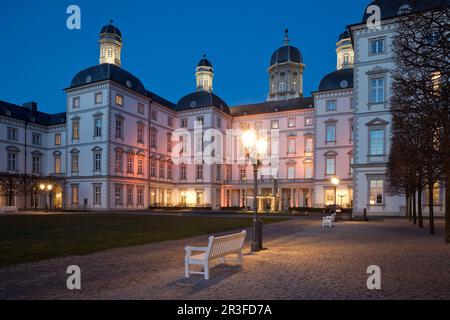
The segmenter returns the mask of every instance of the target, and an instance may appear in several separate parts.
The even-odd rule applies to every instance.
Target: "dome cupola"
[[[103,63],[118,65],[116,66],[121,66],[121,60],[122,40],[122,36],[121,32],[117,27],[113,25],[112,19],[109,24],[105,26],[101,29],[99,37],[100,51],[100,64],[105,64]]]
[[[272,54],[268,71],[269,75],[269,94],[268,101],[275,101],[286,100],[295,98],[299,98],[303,96],[303,71],[305,66],[303,62],[303,58],[299,49],[293,46],[289,45],[288,29],[285,29],[284,45],[278,49]]]
[[[336,44],[337,62],[337,70],[353,68],[354,60],[354,52],[352,43],[350,35],[347,30],[340,35]]]
[[[213,84],[214,70],[212,64],[206,57],[204,54],[202,58],[199,62],[196,69],[196,86],[198,91],[207,91],[212,92],[213,88]]]

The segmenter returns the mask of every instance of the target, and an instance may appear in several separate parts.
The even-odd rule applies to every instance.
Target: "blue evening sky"
[[[306,96],[316,90],[323,75],[335,70],[336,61],[335,42],[345,26],[360,21],[369,0],[273,1],[224,0],[218,1],[169,0],[163,1],[108,0],[38,1],[3,1],[0,7],[0,99],[20,105],[28,101],[37,101],[40,110],[51,113],[65,111],[65,96],[63,89],[69,86],[72,78],[78,71],[99,63],[98,34],[102,26],[112,19],[122,32],[124,39],[122,58],[122,67],[137,76],[148,89],[176,103],[181,97],[195,90],[195,66],[205,52],[215,68],[214,91],[231,106],[239,104],[254,103],[265,100],[268,90],[267,68],[271,54],[282,45],[284,28],[289,28],[291,44],[299,48],[303,54],[306,66],[304,77],[304,92]],[[71,3],[81,6],[82,18],[82,29],[71,31],[66,28],[66,9]]]

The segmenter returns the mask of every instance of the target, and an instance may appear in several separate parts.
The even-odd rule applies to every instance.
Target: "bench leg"
[[[243,255],[241,251],[238,255],[237,261],[239,265],[242,265],[242,261]]]
[[[210,278],[209,265],[208,261],[204,266],[204,273],[205,271],[204,276],[205,280],[209,280]]]
[[[190,277],[189,270],[189,263],[187,262],[185,262],[185,277],[188,278]]]

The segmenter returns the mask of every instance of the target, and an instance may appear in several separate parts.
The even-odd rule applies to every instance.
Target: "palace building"
[[[337,67],[323,78],[311,96],[303,92],[303,73],[306,67],[301,51],[290,43],[287,29],[283,44],[269,56],[267,100],[252,104],[231,106],[214,93],[214,64],[204,55],[196,66],[194,90],[174,103],[154,93],[135,76],[122,67],[122,34],[118,27],[110,24],[102,28],[99,35],[99,63],[76,74],[66,89],[66,111],[58,114],[47,114],[39,111],[36,102],[26,103],[20,106],[0,100],[0,172],[27,174],[36,186],[42,181],[51,181],[54,188],[45,195],[35,187],[29,196],[16,192],[12,203],[20,208],[43,207],[48,194],[50,207],[65,209],[88,208],[94,210],[137,210],[152,207],[253,207],[253,167],[248,162],[235,160],[234,155],[242,155],[242,146],[237,135],[228,140],[227,133],[249,130],[273,132],[267,135],[269,161],[258,176],[258,210],[282,211],[294,207],[324,207],[333,203],[352,208],[357,216],[365,209],[372,215],[399,215],[404,209],[404,198],[389,195],[386,190],[386,165],[389,149],[391,116],[389,110],[390,74],[394,65],[390,48],[397,16],[406,13],[403,1],[376,0],[371,3],[380,6],[383,13],[381,29],[369,30],[366,25],[367,13],[359,23],[352,25],[338,37],[336,45]],[[215,149],[210,150],[216,161],[204,161],[201,156],[214,141]],[[336,194],[330,180],[333,176],[341,179]],[[0,206],[7,204],[7,192],[1,190]],[[442,204],[441,189],[438,185],[437,204]],[[183,154],[182,161],[174,160],[175,148],[177,157]]]

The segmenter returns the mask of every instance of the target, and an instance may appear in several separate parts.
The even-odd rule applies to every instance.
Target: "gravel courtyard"
[[[90,255],[69,257],[0,269],[0,299],[450,299],[450,245],[443,244],[443,221],[437,222],[437,234],[431,237],[426,230],[419,230],[403,219],[390,219],[383,221],[359,222],[338,222],[335,228],[322,230],[318,218],[298,218],[264,227],[265,246],[269,249],[253,255],[249,253],[250,234],[247,238],[243,267],[219,266],[212,268],[211,281],[205,281],[201,276],[183,277],[184,244],[206,246],[207,235],[189,239],[163,242],[128,248],[111,250]],[[66,287],[66,270],[69,265],[78,265],[81,269],[82,291],[69,291]],[[369,265],[378,265],[381,269],[381,290],[368,290],[366,286],[367,275],[366,270]]]

